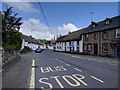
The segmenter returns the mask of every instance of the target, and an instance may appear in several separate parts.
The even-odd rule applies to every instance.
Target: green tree
[[[22,17],[17,18],[19,17],[15,17],[19,14],[12,11],[12,7],[11,7],[9,8],[5,11],[3,11],[2,24],[2,30],[4,30],[6,32],[12,32],[18,30],[19,32],[20,26],[22,23],[23,22],[20,22],[22,18]]]
[[[9,50],[11,50],[20,49],[22,44],[22,33],[19,32],[20,27],[22,24],[21,20],[23,18],[21,17],[17,17],[18,13],[16,13],[12,11],[12,7],[9,8],[5,11],[3,11],[2,20],[2,31],[3,35],[2,33],[3,44],[2,44],[4,48],[4,49]]]

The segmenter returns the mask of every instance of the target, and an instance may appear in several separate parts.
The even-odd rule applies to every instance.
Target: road
[[[32,66],[30,84],[30,88],[118,88],[118,62],[112,58],[97,57],[91,56],[82,55],[70,54],[55,52],[51,52],[50,50],[46,50],[41,53],[33,53],[32,56],[33,60],[32,61]]]

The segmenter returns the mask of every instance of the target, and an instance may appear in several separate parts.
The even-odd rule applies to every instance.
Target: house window
[[[85,43],[84,45],[84,51],[88,50],[87,49],[87,47]]]
[[[108,31],[104,31],[103,34],[103,39],[106,40],[108,39]]]
[[[93,27],[94,28],[97,26],[94,24]]]
[[[92,44],[88,44],[88,51],[92,51]]]
[[[79,41],[77,41],[77,45],[79,45]]]
[[[88,34],[85,35],[85,40],[88,40],[89,36],[88,38]]]
[[[96,33],[94,34],[94,38],[96,41],[98,37]]]
[[[119,28],[117,29],[116,30],[116,38],[120,38],[120,28]]]
[[[108,19],[106,22],[106,25],[110,23],[110,21]]]
[[[107,43],[103,43],[102,46],[102,51],[105,53],[109,52],[108,51],[108,44]]]

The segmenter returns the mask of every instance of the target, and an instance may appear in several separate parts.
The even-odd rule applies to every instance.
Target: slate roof
[[[111,18],[107,18],[104,20],[100,22],[96,23],[96,27],[93,27],[93,24],[89,25],[83,32],[83,34],[94,32],[98,32],[99,31],[112,29],[120,27],[120,16],[118,16]],[[110,23],[108,24],[106,24],[106,20],[110,20]]]
[[[26,42],[33,43],[37,43],[33,37],[32,36],[22,35],[22,38],[25,39]]]
[[[84,29],[81,29],[70,33],[67,35],[62,36],[56,40],[58,41],[56,42],[61,42],[72,41],[81,40],[81,35]]]
[[[59,37],[56,42],[63,42],[65,37],[67,36],[65,35],[60,37]]]
[[[119,28],[120,26],[120,16],[118,16],[111,18],[107,18],[104,20],[100,22],[92,22],[90,23],[92,24],[87,27],[74,32],[72,32],[67,35],[62,36],[57,39],[57,42],[59,42],[72,41],[81,40],[81,35],[84,34],[88,33],[101,31],[104,30],[108,30],[116,28]],[[106,24],[107,19],[108,20],[111,22],[108,24]],[[93,27],[93,25],[96,25],[96,27]]]
[[[81,36],[82,32],[84,29],[80,29],[80,30],[72,32],[69,34],[65,36],[63,40],[66,41],[72,41],[81,40]]]

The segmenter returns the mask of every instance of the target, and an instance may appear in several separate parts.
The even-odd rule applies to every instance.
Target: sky
[[[19,31],[26,35],[31,35],[37,39],[46,39],[50,40],[54,38],[54,36],[60,35],[64,35],[68,34],[69,31],[72,32],[86,27],[91,24],[91,20],[96,21],[94,22],[99,22],[107,18],[111,18],[118,15],[118,3],[116,2],[41,2],[41,5],[47,20],[49,27],[47,25],[44,17],[38,2],[3,2],[2,5],[2,9],[3,11],[7,9],[5,8],[8,7],[12,6],[13,8],[12,10],[17,13],[19,13],[18,17],[22,17],[22,21],[23,23]],[[93,14],[90,14],[90,12],[93,12]],[[50,26],[50,30],[49,28]]]

